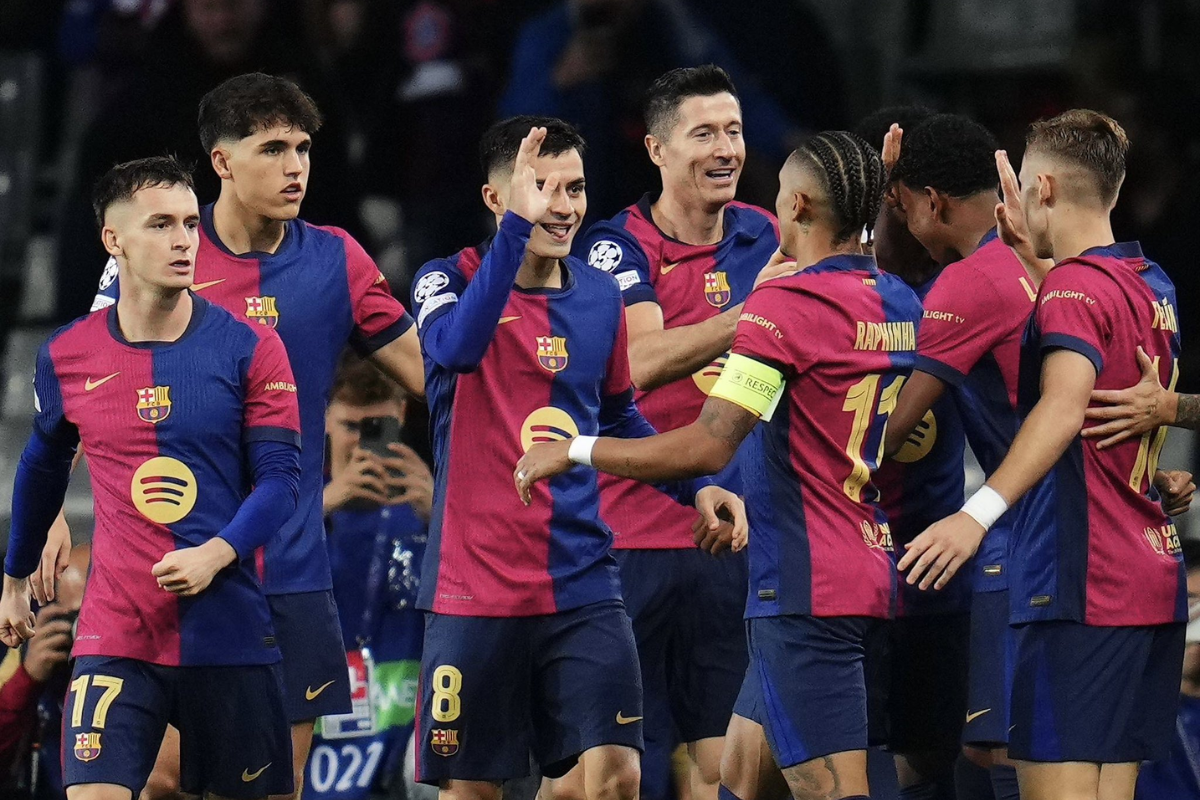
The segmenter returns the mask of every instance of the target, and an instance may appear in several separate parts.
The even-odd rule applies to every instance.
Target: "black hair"
[[[881,108],[865,116],[855,125],[854,132],[868,142],[877,152],[881,151],[884,139],[892,124],[897,124],[907,133],[935,113],[932,109],[919,105],[900,105]]]
[[[727,72],[719,66],[710,64],[701,66],[672,69],[655,80],[646,93],[644,104],[644,116],[647,132],[664,140],[678,122],[680,105],[689,97],[704,97],[727,93],[738,99],[738,94],[733,82]]]
[[[845,131],[827,131],[809,137],[789,158],[789,163],[809,170],[823,181],[838,226],[835,232],[835,241],[840,244],[858,236],[865,227],[874,223],[880,209],[884,184],[884,171],[880,156],[861,136]]]
[[[194,184],[190,168],[182,163],[173,155],[137,159],[112,166],[94,185],[92,204],[98,226],[103,229],[106,210],[114,204],[128,201],[141,189],[152,187],[169,187],[183,185],[194,192]]]
[[[574,126],[558,118],[528,115],[522,115],[502,120],[494,124],[485,131],[480,142],[480,162],[486,180],[493,172],[505,169],[511,170],[523,140],[529,133],[531,128],[542,127],[546,129],[546,135],[540,146],[539,154],[543,156],[556,156],[574,149],[582,156],[587,148],[584,139]]]
[[[322,115],[311,97],[290,80],[262,73],[248,73],[228,79],[207,93],[200,102],[198,120],[200,140],[205,153],[210,153],[219,141],[226,139],[240,140],[256,132],[277,126],[295,127],[311,135],[319,130],[323,121]]]
[[[888,179],[901,182],[914,189],[929,187],[953,197],[966,197],[985,191],[996,191],[999,181],[995,159],[998,144],[991,132],[978,123],[963,116],[952,114],[939,114],[930,117],[903,136],[899,158]]]

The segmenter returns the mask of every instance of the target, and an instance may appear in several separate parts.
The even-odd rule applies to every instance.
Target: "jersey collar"
[[[725,227],[721,241],[717,245],[723,243],[733,237],[754,239],[761,232],[748,229],[748,223],[752,221],[753,217],[742,213],[742,209],[730,203],[723,208],[723,223]],[[651,207],[657,196],[653,197],[647,192],[635,205],[639,213],[654,229],[663,240],[687,247],[702,247],[706,245],[695,245],[683,242],[667,235],[659,228],[652,215]]]
[[[874,258],[866,255],[844,254],[830,256],[799,272],[799,275],[849,271],[865,271],[872,275],[878,275],[879,271]]]
[[[285,222],[285,231],[283,239],[275,253],[260,251],[252,251],[241,254],[234,254],[219,237],[215,229],[213,218],[214,203],[202,207],[200,211],[201,225],[206,238],[219,250],[227,256],[238,259],[265,261],[281,258],[288,254],[294,248],[298,238],[298,225],[303,224],[297,219]]]
[[[1080,258],[1091,256],[1096,257],[1107,257],[1130,261],[1144,261],[1145,257],[1138,241],[1132,241],[1091,248],[1080,254]]]
[[[191,292],[193,306],[190,320],[182,335],[174,341],[153,341],[129,342],[124,336],[120,328],[118,316],[118,305],[114,304],[109,307],[106,319],[108,330],[113,339],[123,345],[137,349],[155,349],[161,347],[166,347],[180,343],[192,334],[200,326],[211,303]]]

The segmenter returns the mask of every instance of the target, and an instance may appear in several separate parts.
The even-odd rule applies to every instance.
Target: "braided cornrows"
[[[823,177],[839,227],[835,234],[836,242],[841,243],[859,235],[863,228],[874,222],[879,210],[884,184],[884,171],[879,155],[865,140],[855,134],[843,131],[828,131],[813,136],[802,144],[798,152],[810,157]]]

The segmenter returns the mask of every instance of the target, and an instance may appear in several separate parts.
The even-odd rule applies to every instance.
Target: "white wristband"
[[[966,501],[961,510],[980,524],[986,531],[1008,510],[1009,505],[1001,495],[989,486],[984,485],[971,497]]]
[[[579,436],[572,439],[568,452],[568,457],[571,462],[578,464],[589,466],[593,466],[591,458],[592,451],[598,438],[595,436]]]

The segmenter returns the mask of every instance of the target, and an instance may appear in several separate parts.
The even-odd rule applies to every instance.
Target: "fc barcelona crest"
[[[449,757],[454,755],[459,751],[458,731],[455,729],[431,729],[431,747],[435,754],[445,757]]]
[[[721,271],[704,274],[704,291],[707,302],[713,306],[719,308],[729,303],[731,299],[731,292],[726,273]]]
[[[568,363],[568,354],[565,337],[540,336],[536,338],[538,362],[541,366],[551,372],[555,373],[565,368]]]
[[[151,424],[156,424],[167,418],[170,414],[172,404],[169,394],[169,386],[156,386],[137,390],[137,412],[140,419]]]
[[[101,751],[101,734],[96,732],[90,732],[77,734],[75,738],[74,750],[74,754],[77,759],[81,761],[88,762],[98,757]]]
[[[279,313],[276,306],[276,298],[271,296],[264,296],[260,297],[245,297],[247,305],[246,317],[249,320],[274,329],[279,321]]]

